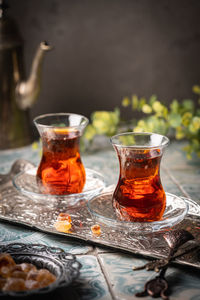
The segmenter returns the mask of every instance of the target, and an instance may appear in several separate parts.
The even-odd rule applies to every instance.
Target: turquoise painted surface
[[[0,243],[2,244],[15,243],[28,243],[32,244],[37,243],[43,244],[48,246],[59,247],[70,253],[75,254],[83,254],[87,253],[93,249],[93,247],[82,243],[82,242],[73,241],[69,241],[69,240],[63,237],[56,236],[50,235],[43,233],[38,232],[29,230],[22,227],[10,225],[8,224],[0,223]]]
[[[30,161],[35,164],[37,164],[40,158],[39,155],[39,151],[37,150],[33,150],[31,145],[29,146],[13,150],[4,151],[0,151],[0,173],[2,173],[3,174],[8,172],[13,162],[18,159],[25,159]]]
[[[78,256],[78,259],[82,266],[80,273],[80,276],[73,285],[76,289],[76,292],[79,300],[111,300],[112,298],[110,295],[106,281],[104,275],[103,275],[97,259],[95,256],[90,255],[86,255],[84,256]]]
[[[138,259],[124,254],[114,253],[105,253],[99,255],[102,265],[106,271],[106,275],[110,280],[114,295],[118,295],[118,299],[127,299],[125,300],[139,299],[133,295],[144,289],[144,283],[149,280],[153,279],[157,274],[154,272],[144,270],[138,271],[133,271],[132,268],[134,266],[138,266],[142,265],[148,261],[142,259]],[[171,290],[170,300],[200,300],[200,282],[199,271],[195,270],[188,270],[186,271],[182,268],[171,268],[166,272],[166,277],[170,284]],[[153,298],[147,297],[143,299],[149,300]]]

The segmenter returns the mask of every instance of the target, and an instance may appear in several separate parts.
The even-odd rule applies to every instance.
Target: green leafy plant
[[[97,111],[91,114],[91,122],[87,127],[84,134],[84,139],[89,142],[92,142],[94,136],[99,135],[103,135],[110,136],[114,135],[117,131],[120,123],[120,111],[117,107],[114,111]]]
[[[188,159],[192,158],[193,152],[200,158],[200,86],[196,85],[193,88],[193,92],[198,96],[196,100],[186,99],[180,102],[178,100],[174,99],[168,107],[158,100],[157,95],[152,95],[149,99],[143,98],[145,97],[140,98],[136,95],[129,97],[125,97],[122,101],[122,106],[133,111],[142,113],[142,119],[138,120],[134,119],[123,122],[120,116],[120,110],[116,109],[113,111],[98,111],[93,113],[91,117],[91,123],[87,128],[84,135],[85,141],[91,143],[95,135],[102,135],[111,136],[121,131],[148,132],[154,132],[173,137],[178,140],[186,139],[188,143],[184,148]]]

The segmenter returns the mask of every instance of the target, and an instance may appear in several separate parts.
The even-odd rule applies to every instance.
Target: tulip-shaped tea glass
[[[146,222],[157,221],[161,219],[165,210],[166,204],[166,196],[161,183],[160,174],[160,164],[164,148],[169,144],[169,139],[166,137],[158,134],[150,133],[123,133],[113,136],[111,139],[112,144],[118,155],[120,167],[120,173],[118,182],[112,198],[114,208],[118,218],[122,220],[137,222]]]
[[[47,114],[39,116],[34,119],[34,123],[39,131],[41,137],[43,150],[41,161],[37,171],[37,175],[36,176],[38,185],[41,192],[45,194],[66,195],[76,193],[80,193],[83,189],[86,179],[85,169],[81,160],[79,148],[79,141],[84,129],[88,123],[88,119],[85,117],[77,114],[65,113],[57,113],[53,114]]]

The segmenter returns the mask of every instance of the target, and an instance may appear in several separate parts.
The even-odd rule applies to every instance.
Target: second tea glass
[[[42,152],[43,150],[41,161],[38,168],[36,178],[40,190],[43,194],[64,195],[80,193],[83,189],[86,179],[85,169],[81,159],[79,147],[79,141],[84,129],[88,123],[88,119],[85,117],[77,114],[65,113],[57,113],[53,114],[47,114],[39,116],[34,119],[34,122],[40,134],[42,142]]]
[[[118,217],[121,220],[137,222],[148,222],[161,220],[165,210],[166,204],[166,196],[161,182],[160,173],[160,164],[164,149],[169,143],[169,139],[166,137],[158,134],[150,133],[124,133],[113,136],[111,139],[112,144],[117,153],[120,166],[120,172],[119,179],[112,198],[113,206]]]

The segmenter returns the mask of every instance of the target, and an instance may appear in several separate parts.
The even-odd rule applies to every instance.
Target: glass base
[[[105,186],[104,177],[99,173],[93,170],[86,168],[86,182],[83,190],[81,193],[66,195],[62,195],[42,194],[39,189],[36,179],[37,168],[31,168],[33,169],[26,170],[16,175],[13,179],[13,184],[16,189],[22,194],[28,197],[32,200],[50,204],[51,203],[55,203],[59,201],[65,201],[67,206],[72,206],[77,204],[78,202],[83,201],[90,199],[101,192]]]
[[[166,208],[162,220],[153,222],[140,222],[122,221],[118,219],[114,209],[112,205],[112,192],[104,193],[100,195],[96,196],[88,201],[88,208],[92,215],[94,220],[100,224],[106,225],[114,228],[121,229],[125,229],[129,231],[129,232],[134,231],[134,233],[148,233],[152,232],[161,231],[165,229],[169,229],[183,220],[187,213],[189,208],[189,203],[182,198],[172,194],[166,193]]]

